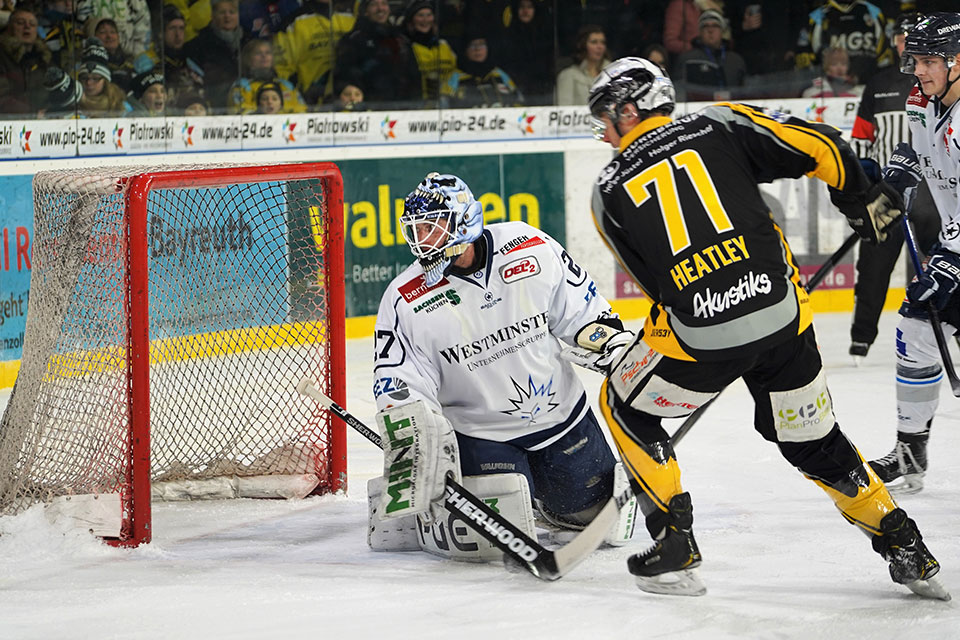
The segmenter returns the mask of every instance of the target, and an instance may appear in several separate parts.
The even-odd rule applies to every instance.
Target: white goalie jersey
[[[570,363],[560,359],[561,340],[573,345],[576,332],[587,323],[612,313],[608,302],[598,292],[592,279],[551,236],[520,221],[488,225],[481,236],[486,245],[485,264],[469,275],[449,274],[431,289],[425,286],[422,266],[415,262],[390,283],[381,300],[376,323],[374,393],[379,410],[421,399],[451,422],[457,432],[472,437],[515,444],[532,451],[549,445],[579,421],[588,409],[585,391]]]

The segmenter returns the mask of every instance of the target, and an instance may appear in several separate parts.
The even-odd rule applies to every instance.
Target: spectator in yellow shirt
[[[412,0],[404,12],[403,25],[404,31],[411,42],[421,76],[424,101],[435,104],[439,97],[441,88],[446,85],[456,68],[457,56],[447,41],[439,37],[434,8],[434,2],[430,0]]]
[[[257,102],[256,97],[259,90],[265,83],[272,83],[279,87],[283,100],[283,113],[302,113],[307,111],[307,106],[300,93],[292,83],[278,76],[274,66],[273,44],[268,40],[255,39],[247,43],[241,52],[241,63],[242,75],[232,86],[228,94],[228,113],[250,114],[257,111]]]
[[[276,34],[273,40],[277,75],[293,83],[309,104],[315,104],[332,91],[330,72],[334,65],[334,51],[339,40],[354,27],[355,19],[354,15],[338,12],[332,12],[330,4],[325,0],[306,0],[299,11],[288,20],[286,28]]]

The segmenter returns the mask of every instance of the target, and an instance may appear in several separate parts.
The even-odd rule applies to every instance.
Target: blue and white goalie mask
[[[469,245],[480,237],[483,227],[483,217],[482,208],[464,181],[455,175],[432,172],[405,199],[403,212],[400,221],[403,237],[424,269],[426,286],[434,286],[448,273],[453,258],[463,253]]]

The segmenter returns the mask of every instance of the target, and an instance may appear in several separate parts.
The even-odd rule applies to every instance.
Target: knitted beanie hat
[[[721,28],[721,29],[726,28],[726,20],[721,12],[713,9],[708,9],[701,13],[698,20],[698,28],[703,28],[708,25],[715,24]]]
[[[436,11],[433,0],[412,0],[403,11],[404,24],[410,23],[414,15],[423,9],[429,9],[436,14]]]
[[[98,38],[90,38],[85,41],[83,51],[82,60],[79,71],[79,75],[88,74],[97,74],[110,81],[112,77],[109,65],[109,55],[102,43]]]
[[[164,85],[164,74],[156,69],[152,69],[135,77],[132,84],[131,93],[137,100],[141,99],[145,92],[153,85],[157,84]]]
[[[282,107],[284,103],[283,90],[281,86],[274,82],[267,82],[260,86],[256,94],[256,103],[259,105],[261,95],[266,91],[271,90],[275,92],[279,95],[281,107]]]
[[[61,111],[72,110],[82,95],[82,87],[60,68],[52,65],[46,71],[43,83],[48,92],[48,108],[55,111]]]
[[[169,4],[163,4],[161,16],[163,25],[165,25],[176,20],[185,20],[182,12],[175,5]]]
[[[116,22],[113,18],[102,16],[95,16],[88,19],[84,25],[84,30],[87,37],[90,38],[96,37],[95,33],[101,24],[106,23],[111,24],[119,33],[119,28]]]

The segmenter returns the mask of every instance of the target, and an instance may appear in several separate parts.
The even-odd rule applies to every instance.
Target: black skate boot
[[[639,588],[648,592],[665,594],[698,596],[706,593],[706,588],[700,580],[697,568],[701,563],[702,559],[692,532],[692,505],[689,493],[675,495],[670,501],[668,513],[661,516],[666,522],[652,547],[642,552],[629,557],[627,562],[629,572],[633,575]]]
[[[885,516],[880,523],[881,534],[873,537],[872,546],[889,564],[890,575],[894,582],[905,585],[915,593],[924,597],[946,600],[950,600],[951,596],[935,576],[940,571],[940,565],[924,544],[914,521],[902,509],[898,508]]]
[[[927,443],[929,436],[929,428],[921,433],[913,434],[904,433],[898,431],[896,444],[893,450],[885,456],[869,463],[876,473],[892,492],[906,494],[917,493],[923,489],[923,479],[927,466]]]
[[[854,363],[859,365],[859,361],[863,358],[867,356],[871,345],[865,342],[859,342],[853,341],[850,345],[848,352],[854,359]]]

